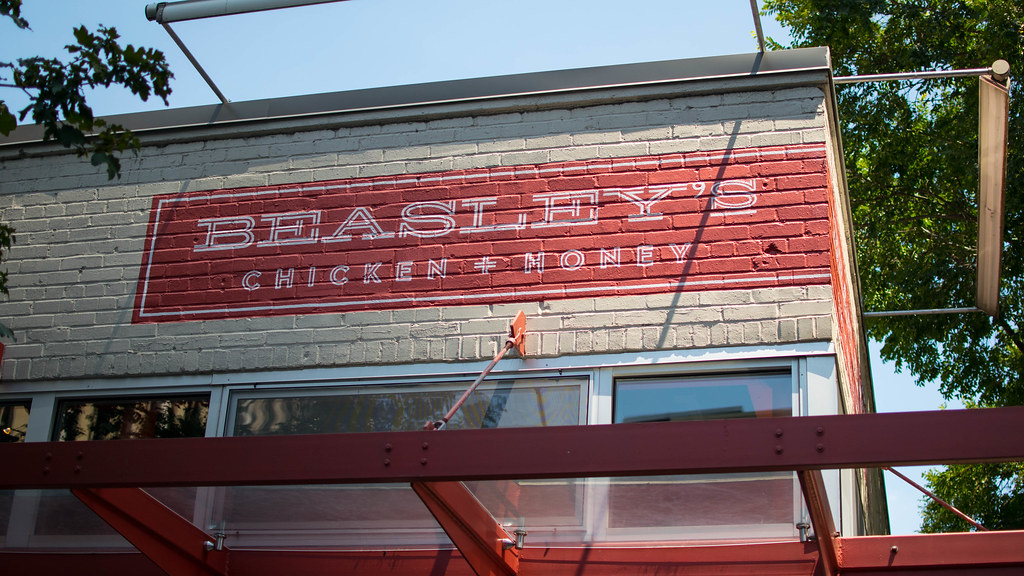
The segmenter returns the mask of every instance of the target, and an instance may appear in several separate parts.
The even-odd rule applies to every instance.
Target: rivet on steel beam
[[[775,448],[775,453],[778,454],[782,454],[784,450],[782,445],[776,445]]]
[[[824,428],[822,426],[818,426],[816,430],[817,435],[819,436],[823,436],[824,432]]]
[[[899,549],[898,546],[894,545],[893,545],[890,550],[891,554],[895,554],[898,553]]]
[[[81,466],[77,465],[73,468],[73,472],[78,475],[81,471]]]
[[[388,466],[391,464],[391,460],[389,458],[385,458],[383,461],[384,466]]]
[[[420,461],[421,465],[425,465],[424,466],[427,464],[427,460],[426,458],[422,458]]]
[[[49,474],[50,470],[51,469],[47,466],[44,466],[42,469],[42,473],[45,475]]]
[[[391,452],[392,448],[392,446],[390,443],[386,443],[384,446],[384,451],[387,452]]]
[[[427,450],[429,447],[429,443],[425,442],[423,442],[421,447],[423,451],[424,450]]]
[[[821,453],[824,452],[825,448],[824,445],[819,443],[819,444],[816,445],[816,448],[817,452]]]
[[[44,460],[48,461],[52,460],[53,456],[51,452],[47,452],[44,457]]]
[[[84,452],[82,451],[78,451],[76,455],[76,459],[81,460],[82,460],[84,456]]]
[[[780,428],[775,430],[775,435],[777,438],[781,438],[783,435],[783,430]]]

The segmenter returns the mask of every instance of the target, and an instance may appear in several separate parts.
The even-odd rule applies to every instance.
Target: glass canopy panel
[[[407,484],[362,484],[356,485],[297,487],[233,487],[217,489],[209,527],[228,534],[228,545],[257,546],[283,545],[380,548],[427,546],[447,546],[451,544],[418,496]],[[405,385],[348,386],[332,388],[240,393],[234,396],[228,430],[230,435],[267,435],[366,432],[421,430],[426,422],[438,419],[454,404],[469,385],[469,381]],[[485,381],[468,399],[446,426],[451,429],[580,425],[585,419],[586,378],[535,379]],[[467,484],[476,497],[500,521],[518,525],[527,516],[536,529],[530,539],[537,543],[543,534],[562,536],[582,532],[583,494],[575,480],[523,481],[502,480]]]
[[[182,396],[90,398],[68,399],[58,403],[52,438],[57,441],[114,440],[147,438],[204,437],[209,404],[208,395]],[[11,496],[12,515],[4,525],[30,526],[31,533],[13,540],[9,537],[5,540],[8,546],[71,547],[131,547],[128,543],[68,490],[21,490]],[[151,488],[148,492],[183,517],[191,520],[195,517],[198,488]]]

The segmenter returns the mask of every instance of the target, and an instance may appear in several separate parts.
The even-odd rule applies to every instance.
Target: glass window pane
[[[117,439],[150,438],[200,437],[205,435],[206,422],[209,406],[209,399],[206,395],[170,398],[92,399],[63,401],[59,403],[54,439],[60,441],[104,440]]]
[[[696,475],[622,478],[608,480],[608,538],[614,540],[644,539],[648,538],[713,539],[791,537],[795,534],[795,482],[792,472],[719,475]],[[615,382],[614,419],[615,423],[707,420],[714,419],[781,417],[793,415],[792,376],[787,372],[624,379]]]
[[[376,547],[443,546],[450,543],[409,485],[366,485],[291,487],[239,487],[220,489],[217,500],[216,526],[229,534],[228,545],[245,546],[279,545],[299,533],[311,544],[334,547]],[[273,396],[249,394],[236,396],[229,428],[232,435],[261,435],[421,430],[425,423],[442,417],[469,385],[471,381],[410,385],[351,386],[316,390],[307,389]],[[580,425],[582,398],[588,380],[584,378],[538,379],[485,381],[467,400],[446,427],[453,429],[569,425]],[[582,484],[572,480],[468,482],[470,490],[500,521],[519,522],[526,516],[531,526],[531,543],[544,542],[545,526],[548,535],[579,534],[582,523]]]
[[[421,430],[425,423],[441,418],[457,400],[468,386],[469,382],[407,387],[350,387],[328,393],[305,392],[301,395],[269,398],[242,398],[237,401],[231,435],[268,435],[324,433],[371,432]],[[510,380],[481,386],[468,399],[447,425],[449,429],[575,425],[580,423],[580,384],[559,384],[551,380],[530,381],[527,386],[521,381]]]
[[[204,437],[210,398],[206,394],[174,397],[77,399],[61,401],[58,405],[56,422],[52,437],[59,441],[76,441],[151,438]],[[130,546],[118,534],[67,490],[42,490],[36,513],[33,545],[44,546]],[[185,518],[193,518],[197,488],[155,488],[146,490]]]

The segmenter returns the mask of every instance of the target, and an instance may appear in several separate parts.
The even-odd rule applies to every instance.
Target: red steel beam
[[[519,550],[504,544],[514,542],[514,536],[508,534],[466,487],[462,482],[412,482],[411,486],[472,568],[476,576],[516,576],[519,570]]]
[[[836,540],[837,534],[824,485],[824,481],[820,470],[802,470],[797,472],[818,546],[821,554],[824,576],[836,576],[839,572],[839,565]]]
[[[926,412],[585,426],[449,431],[441,435],[433,431],[255,437],[137,440],[113,442],[15,443],[0,445],[0,460],[6,464],[0,488],[35,488],[330,484],[334,483],[440,481],[745,472],[1024,460],[1024,407]],[[494,446],[530,446],[530,450],[511,458],[493,451]],[[344,455],[338,458],[322,458],[323,454]]]
[[[809,576],[821,574],[819,550],[814,542],[748,543],[735,545],[679,546],[654,542],[628,547],[588,547],[531,549],[519,561],[522,576],[615,576],[638,573],[672,576],[738,574]],[[1003,576],[1024,571],[1024,531],[994,531],[990,532],[929,535],[845,537],[836,539],[841,559],[840,574],[861,576],[880,575]],[[290,550],[232,550],[228,552],[232,574],[308,576],[331,574],[367,576],[392,576],[396,574],[444,574],[448,576],[473,576],[473,572],[458,552],[451,550],[334,551]],[[161,573],[139,554],[113,553],[81,553],[0,551],[0,576],[31,574],[129,574],[139,576]]]
[[[154,563],[171,576],[227,576],[227,550],[205,549],[214,545],[212,539],[200,529],[171,510],[139,488],[75,488],[71,492]],[[81,573],[76,570],[67,573]]]

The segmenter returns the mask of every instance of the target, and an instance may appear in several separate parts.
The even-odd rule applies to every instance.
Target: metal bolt
[[[76,455],[76,459],[81,460],[82,460],[84,456],[84,452],[82,451],[78,451]]]
[[[824,452],[825,448],[824,445],[819,443],[819,444],[816,445],[816,448],[817,452],[821,453]]]
[[[385,452],[389,452],[392,450],[392,446],[390,443],[386,443],[384,446],[384,448]]]
[[[49,474],[50,470],[51,469],[47,466],[44,466],[42,469],[42,473],[45,475]]]
[[[76,465],[73,470],[73,471],[75,474],[79,474],[81,471],[81,466],[77,465]]]
[[[389,458],[385,458],[383,461],[384,466],[388,466],[391,464],[391,460]]]
[[[817,435],[819,436],[823,436],[824,432],[824,428],[822,426],[818,426],[816,430]]]
[[[775,449],[776,454],[782,454],[783,452],[784,451],[782,446],[781,445],[777,445],[776,444]]]
[[[208,552],[212,551],[215,547],[215,544],[211,541],[204,541],[203,546],[204,551]]]
[[[44,460],[48,461],[52,460],[53,456],[51,452],[47,452],[44,457]]]
[[[426,458],[422,458],[420,461],[421,465],[425,465],[424,466],[427,464],[427,460]]]
[[[783,435],[783,431],[780,427],[780,429],[776,429],[775,434],[775,435],[777,438],[781,438]]]
[[[894,545],[893,545],[890,550],[891,553],[894,554],[898,553],[899,549],[898,546]]]
[[[426,450],[429,448],[429,444],[427,442],[423,442],[421,448],[423,449],[421,450]]]

